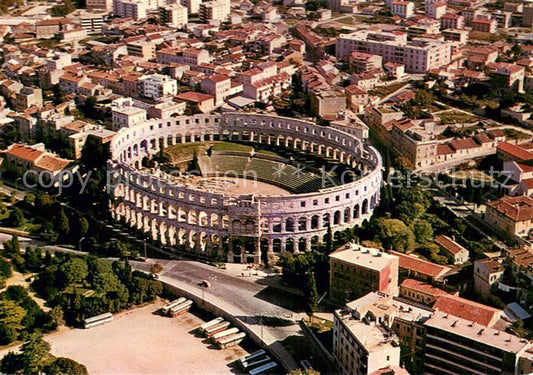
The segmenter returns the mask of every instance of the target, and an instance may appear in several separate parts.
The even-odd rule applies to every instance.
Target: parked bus
[[[186,298],[182,297],[180,298],[175,300],[167,304],[160,309],[163,315],[168,315],[170,309],[175,306],[180,304],[186,301]]]
[[[188,311],[194,302],[191,300],[186,300],[186,301],[173,307],[169,310],[169,314],[171,317],[175,317],[184,313]]]
[[[219,340],[218,345],[220,349],[222,349],[237,345],[238,344],[246,337],[246,333],[242,332],[240,332],[227,336],[226,336]]]
[[[266,356],[257,358],[251,361],[246,361],[242,364],[242,368],[245,370],[249,370],[260,365],[262,365],[268,362],[272,361],[271,357],[267,355]]]
[[[271,370],[278,366],[276,362],[270,362],[260,367],[250,370],[249,373],[251,375],[259,375]]]
[[[201,333],[204,333],[207,329],[216,324],[223,322],[225,320],[221,317],[218,317],[214,319],[201,325],[198,329]]]
[[[249,361],[257,358],[262,356],[266,354],[266,351],[263,349],[259,349],[259,350],[244,356],[238,359],[239,364],[240,363],[249,362]]]
[[[230,326],[230,322],[224,321],[220,323],[218,323],[212,326],[205,330],[205,336],[209,338],[216,334],[225,330]]]
[[[212,342],[216,343],[222,338],[229,335],[234,334],[239,332],[239,329],[235,327],[234,328],[230,328],[220,332],[216,334],[211,337]]]
[[[89,328],[93,327],[110,322],[114,319],[112,314],[108,312],[103,314],[92,317],[84,320],[84,328]]]

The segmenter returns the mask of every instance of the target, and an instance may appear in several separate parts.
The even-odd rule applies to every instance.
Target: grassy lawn
[[[441,124],[466,123],[471,123],[479,121],[480,119],[478,116],[472,115],[457,111],[453,111],[445,112],[438,115],[441,119]]]
[[[406,83],[404,82],[400,82],[389,85],[382,86],[369,91],[370,94],[373,95],[378,96],[382,98],[394,92],[402,87],[406,85]]]
[[[349,16],[348,17],[344,17],[337,20],[334,22],[337,22],[348,25],[355,25],[356,23],[353,18],[354,17]]]
[[[211,142],[200,142],[181,144],[173,145],[166,148],[164,152],[169,155],[172,161],[175,162],[191,159],[195,152],[199,154],[206,152],[209,148],[213,147],[213,150],[220,151],[227,151],[250,152],[253,148],[250,146],[229,142],[219,142],[215,141]]]

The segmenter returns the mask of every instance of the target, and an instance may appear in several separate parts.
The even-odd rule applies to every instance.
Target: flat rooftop
[[[517,353],[530,346],[529,341],[499,330],[493,329],[452,315],[437,311],[432,317],[425,322],[425,326],[437,328],[462,337],[508,352]]]
[[[383,252],[377,249],[369,248],[356,244],[346,244],[330,255],[330,258],[348,264],[378,271],[382,270],[390,264],[391,260],[397,259],[396,256]]]

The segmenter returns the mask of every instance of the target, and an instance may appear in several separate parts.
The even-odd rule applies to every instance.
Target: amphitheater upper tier
[[[154,239],[166,245],[197,253],[204,256],[236,262],[258,262],[261,258],[277,252],[290,251],[295,252],[308,250],[320,243],[330,226],[333,233],[359,224],[370,216],[379,199],[382,163],[380,154],[364,140],[333,127],[324,127],[308,121],[262,114],[233,112],[214,115],[181,116],[157,121],[153,120],[130,128],[121,129],[111,143],[111,159],[108,166],[112,179],[110,183],[111,209],[114,218],[150,235]],[[358,172],[360,178],[347,183],[333,183],[326,173],[321,176],[327,184],[313,192],[277,195],[255,194],[254,190],[244,194],[229,194],[225,191],[195,184],[191,187],[184,176],[178,179],[157,169],[142,169],[142,158],[153,156],[163,148],[180,143],[214,141],[231,140],[266,144],[305,151],[309,154],[344,164]]]

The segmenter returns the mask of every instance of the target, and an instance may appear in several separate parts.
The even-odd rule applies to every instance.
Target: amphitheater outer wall
[[[110,205],[113,217],[142,232],[165,245],[179,248],[198,255],[238,262],[259,262],[262,251],[265,256],[286,251],[296,252],[308,250],[320,243],[330,226],[333,233],[358,225],[371,216],[373,208],[378,204],[381,180],[381,157],[377,150],[343,131],[301,120],[261,114],[237,113],[225,113],[220,115],[182,116],[158,121],[152,120],[134,127],[121,129],[111,143],[111,160],[108,165],[110,176]],[[317,155],[331,158],[362,171],[362,177],[358,180],[309,193],[278,196],[254,195],[231,196],[176,184],[169,176],[158,170],[149,173],[140,169],[142,159],[158,153],[161,148],[180,143],[221,140],[225,139],[265,143],[309,151]]]

